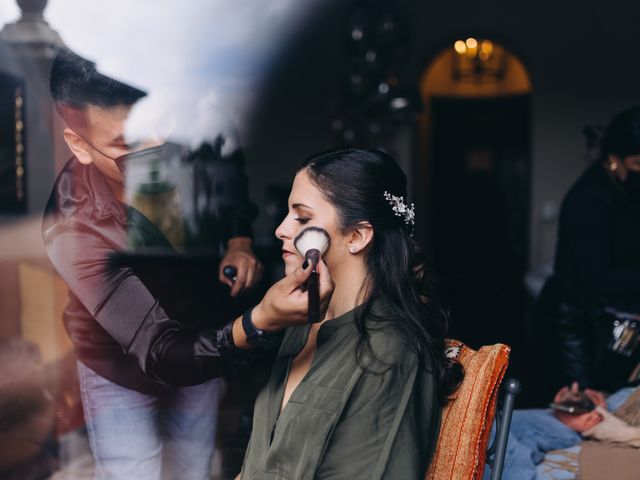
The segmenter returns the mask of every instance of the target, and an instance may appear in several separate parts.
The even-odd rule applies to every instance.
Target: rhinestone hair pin
[[[391,195],[388,191],[384,191],[384,196],[387,201],[392,207],[392,209],[395,215],[403,218],[405,224],[409,225],[413,228],[415,224],[415,207],[412,202],[410,206],[405,203],[404,197],[400,196]]]

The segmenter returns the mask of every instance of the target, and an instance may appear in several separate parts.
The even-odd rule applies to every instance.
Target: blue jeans
[[[215,379],[197,386],[177,388],[159,396],[145,394],[119,386],[102,377],[78,361],[78,369],[83,408],[91,449],[95,457],[96,479],[133,480],[203,480],[209,478],[212,458],[215,448],[215,436],[217,419],[219,380]]]
[[[550,410],[534,409],[530,410],[514,410],[509,436],[502,479],[507,480],[532,480],[536,478],[536,468],[543,460],[546,453],[552,450],[563,449],[578,445],[582,439],[580,435],[555,418]],[[623,388],[607,398],[607,409],[611,411],[616,409],[626,401],[626,400],[636,388]],[[483,479],[489,480],[491,469],[487,466]],[[491,433],[492,441],[495,431],[495,423]]]

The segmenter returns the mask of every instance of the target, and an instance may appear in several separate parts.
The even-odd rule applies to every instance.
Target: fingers
[[[327,266],[322,259],[318,264],[317,270],[319,277],[320,295],[321,299],[331,295],[335,286]]]
[[[252,262],[247,259],[245,265],[246,272],[244,289],[246,289],[250,288],[254,285],[255,279],[255,262]]]
[[[251,279],[248,281],[247,286],[249,288],[256,286],[260,281],[262,277],[263,267],[259,261],[254,259],[250,266]]]
[[[577,382],[573,382],[571,386],[571,393],[576,393],[576,395],[579,391],[579,383]]]
[[[230,294],[234,297],[243,291],[256,285],[260,280],[262,273],[262,265],[256,258],[250,255],[242,253],[232,254],[224,257],[220,265],[219,272],[219,280],[231,288]],[[236,270],[235,280],[230,279],[225,276],[223,272],[225,266],[233,266]]]
[[[236,279],[232,287],[230,294],[232,297],[236,297],[241,291],[245,289],[247,278],[248,271],[245,259],[239,259],[235,266],[237,270]]]
[[[309,277],[313,269],[311,263],[309,262],[306,269],[303,269],[302,266],[295,269],[291,274],[287,276],[281,281],[281,285],[285,288],[290,292],[298,289]]]
[[[569,388],[566,386],[560,389],[556,394],[554,398],[554,402],[561,402],[565,398],[569,391]]]
[[[258,284],[260,281],[262,277],[263,270],[263,266],[260,262],[256,260],[253,264],[251,269],[252,275],[252,281],[248,284],[250,285],[247,286],[252,287]]]
[[[585,393],[590,400],[597,406],[606,406],[606,401],[604,395],[600,392],[599,391],[590,389],[585,389]]]

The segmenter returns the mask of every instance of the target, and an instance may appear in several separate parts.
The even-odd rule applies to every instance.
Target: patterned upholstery
[[[499,344],[481,347],[478,351],[473,350],[457,340],[447,340],[447,350],[448,356],[457,358],[463,365],[465,372],[464,380],[443,410],[441,428],[435,453],[426,480],[473,480],[482,478],[491,427],[495,413],[498,390],[508,364],[510,348],[503,344]]]

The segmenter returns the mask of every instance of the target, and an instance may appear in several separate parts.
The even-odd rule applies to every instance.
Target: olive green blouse
[[[380,479],[407,480],[424,478],[439,429],[440,413],[437,402],[434,374],[407,346],[395,328],[388,326],[370,330],[373,356],[364,356],[363,369],[356,360],[357,332],[354,310],[324,323],[318,331],[317,348],[310,369],[292,394],[284,409],[280,412],[284,391],[292,361],[305,345],[310,329],[309,325],[287,329],[269,380],[256,400],[252,433],[242,468],[242,479],[278,480],[321,479]]]

